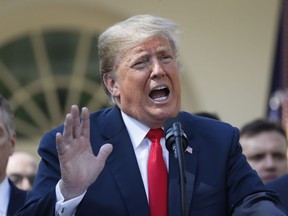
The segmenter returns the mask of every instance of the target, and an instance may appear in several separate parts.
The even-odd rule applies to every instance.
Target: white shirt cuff
[[[55,215],[60,216],[70,216],[75,214],[77,207],[83,198],[86,192],[86,191],[81,195],[72,199],[68,200],[64,202],[64,198],[61,192],[59,183],[60,183],[61,180],[59,180],[57,184],[55,189],[56,193],[56,200],[55,211]]]

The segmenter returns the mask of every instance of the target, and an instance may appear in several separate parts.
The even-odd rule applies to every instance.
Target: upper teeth
[[[159,86],[154,89],[155,90],[160,90],[166,88],[165,86]]]

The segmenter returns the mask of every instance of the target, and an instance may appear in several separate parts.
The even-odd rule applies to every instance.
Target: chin
[[[156,111],[155,116],[157,116],[157,118],[165,120],[169,118],[172,118],[177,116],[179,112],[179,109],[175,108],[174,109],[168,108],[170,109],[162,109],[164,108],[157,110],[157,113]]]

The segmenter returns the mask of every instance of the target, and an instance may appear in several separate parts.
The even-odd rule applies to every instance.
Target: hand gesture
[[[56,134],[56,143],[60,165],[62,181],[60,183],[60,189],[66,201],[83,194],[87,189],[97,178],[104,166],[107,158],[112,151],[112,144],[106,144],[101,147],[98,155],[96,157],[93,153],[90,142],[90,126],[89,111],[85,106],[82,110],[82,121],[80,124],[80,117],[79,110],[77,105],[73,105],[71,108],[71,112],[66,115],[63,134],[59,133]]]

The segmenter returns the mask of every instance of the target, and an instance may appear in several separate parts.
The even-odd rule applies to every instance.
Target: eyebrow
[[[142,50],[140,47],[140,49],[135,51],[135,54],[133,54],[130,60],[130,61],[134,61],[140,58],[142,58],[146,57],[150,55],[149,53],[150,52],[146,50]],[[166,46],[158,46],[156,49],[156,54],[165,52],[169,52],[172,50]]]
[[[149,56],[149,53],[146,51],[142,51],[138,53],[132,55],[130,59],[130,63],[132,60],[132,62],[138,59],[139,59]]]
[[[166,46],[161,46],[156,48],[156,53],[161,52],[170,52],[171,50],[171,48],[169,48]]]

